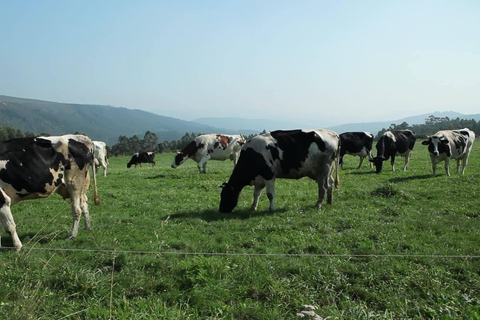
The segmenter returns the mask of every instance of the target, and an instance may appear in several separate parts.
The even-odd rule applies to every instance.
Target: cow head
[[[385,157],[381,156],[378,156],[368,160],[373,163],[376,169],[376,172],[377,174],[382,172],[383,168],[383,162],[387,160]]]
[[[233,210],[237,205],[240,192],[236,191],[232,186],[225,182],[220,187],[222,188],[221,197],[219,208],[220,213],[229,213],[233,211]]]
[[[449,141],[444,135],[438,136],[433,135],[435,136],[427,136],[427,140],[423,141],[422,144],[424,145],[428,145],[428,150],[432,156],[437,156],[441,153],[447,153],[448,156],[450,156],[450,152]]]
[[[175,168],[180,165],[188,159],[184,152],[180,151],[178,151],[175,155],[173,162],[171,166],[173,168]]]

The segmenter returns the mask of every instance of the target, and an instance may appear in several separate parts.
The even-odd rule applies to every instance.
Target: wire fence
[[[332,258],[424,258],[447,259],[479,259],[480,255],[459,255],[437,254],[355,254],[346,254],[324,253],[250,253],[228,252],[199,252],[177,251],[155,251],[133,250],[96,249],[64,248],[49,248],[27,247],[22,247],[21,251],[44,251],[67,252],[80,252],[105,253],[117,255],[119,254],[162,255],[192,255],[215,256],[242,256],[253,257],[257,256],[264,257],[309,257]],[[0,249],[9,250],[17,250],[13,247],[3,247]]]

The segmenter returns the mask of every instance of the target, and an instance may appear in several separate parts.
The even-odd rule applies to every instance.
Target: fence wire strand
[[[100,249],[89,249],[67,248],[49,248],[27,247],[22,247],[21,251],[27,251],[36,250],[40,251],[87,252],[98,253],[121,254],[160,255],[192,255],[215,256],[242,256],[285,257],[311,257],[334,258],[428,258],[447,259],[451,258],[470,259],[476,259],[480,258],[480,255],[464,255],[430,254],[347,254],[311,253],[307,254],[301,253],[250,253],[228,252],[197,252],[175,251],[160,251],[128,250]],[[3,247],[0,249],[15,250],[15,247]]]

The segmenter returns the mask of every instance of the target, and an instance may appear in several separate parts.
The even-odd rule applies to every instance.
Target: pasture
[[[100,173],[97,178],[101,205],[94,206],[91,186],[89,199],[93,228],[89,231],[81,229],[75,240],[66,240],[71,224],[70,203],[56,196],[41,200],[24,201],[12,207],[18,233],[25,247],[18,253],[8,249],[0,251],[0,319],[295,319],[304,304],[314,305],[319,316],[330,319],[460,319],[480,319],[480,141],[475,144],[464,176],[455,173],[455,162],[451,162],[452,177],[446,177],[442,162],[437,177],[432,178],[430,161],[426,148],[419,139],[416,143],[408,171],[402,172],[403,158],[396,158],[397,171],[392,172],[387,161],[383,173],[376,175],[366,162],[357,171],[358,157],[344,156],[344,170],[340,170],[340,188],[335,190],[333,206],[324,205],[320,212],[313,209],[317,196],[316,182],[307,178],[296,180],[276,180],[276,212],[268,213],[268,200],[263,193],[257,213],[249,212],[254,188],[246,187],[242,192],[237,208],[230,214],[218,214],[220,184],[228,179],[233,168],[232,162],[209,161],[206,174],[200,176],[195,162],[190,160],[176,169],[170,168],[174,153],[156,155],[156,168],[144,163],[141,167],[126,169],[130,157],[111,157],[107,178]],[[11,246],[11,238],[3,232],[2,246]]]

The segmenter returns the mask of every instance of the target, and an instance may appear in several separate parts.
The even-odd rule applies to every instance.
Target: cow
[[[406,171],[416,139],[415,133],[410,130],[396,130],[394,131],[386,131],[380,138],[376,145],[377,156],[369,160],[376,166],[376,173],[380,173],[383,168],[383,162],[391,158],[392,171],[395,171],[395,156],[403,156],[406,160],[402,171]]]
[[[332,131],[324,129],[313,129],[311,130],[303,130],[273,131],[256,136],[249,140],[242,148],[240,158],[231,175],[229,181],[222,185],[221,197],[219,211],[223,213],[229,213],[236,207],[241,190],[248,185],[254,185],[254,194],[251,210],[256,211],[261,193],[263,188],[266,187],[268,200],[270,201],[269,210],[274,211],[275,182],[276,178],[298,179],[304,177],[308,177],[316,181],[318,185],[318,199],[315,205],[315,209],[320,209],[324,199],[325,193],[327,193],[327,203],[331,205],[333,198],[333,183],[337,188],[339,184],[338,173],[338,165],[340,149],[340,138],[338,134]]]
[[[197,164],[200,173],[206,173],[207,161],[211,159],[223,161],[228,159],[232,160],[235,166],[238,160],[242,146],[245,144],[245,138],[241,135],[211,134],[207,134],[203,135],[199,135],[184,148],[176,153],[171,167],[176,168],[187,160],[191,159],[198,163]]]
[[[456,130],[443,130],[439,131],[432,136],[428,136],[426,140],[421,143],[426,146],[427,144],[432,164],[433,177],[436,175],[436,165],[442,161],[445,161],[445,168],[447,176],[450,176],[449,163],[450,159],[455,159],[457,163],[456,171],[459,172],[460,162],[462,162],[462,169],[461,174],[464,174],[465,170],[475,137],[475,133],[471,130],[467,128]]]
[[[343,158],[345,154],[349,154],[355,156],[360,156],[360,161],[357,170],[361,167],[363,162],[366,157],[372,160],[372,156],[373,134],[369,132],[346,132],[341,134],[340,135],[341,145],[340,158],[339,160],[340,166],[343,170]],[[370,167],[374,166],[370,161]]]
[[[65,135],[61,136],[19,138],[0,142],[0,235],[3,228],[11,235],[14,247],[19,250],[23,247],[16,231],[16,227],[11,210],[11,206],[23,200],[49,197],[53,193],[59,194],[65,199],[70,197],[73,220],[73,225],[68,238],[75,238],[78,232],[80,217],[83,216],[85,224],[85,229],[90,229],[91,224],[86,193],[90,183],[89,167],[93,165],[93,143],[89,138],[83,135]],[[95,204],[99,204],[97,191],[95,170],[92,170],[94,185],[94,194]]]
[[[135,169],[137,165],[141,165],[141,163],[151,163],[153,168],[155,165],[155,160],[154,162],[155,157],[155,153],[153,152],[141,152],[133,154],[131,158],[126,167],[129,168],[133,165],[135,165]]]
[[[103,167],[103,172],[105,177],[106,177],[107,169],[109,164],[108,159],[107,152],[106,143],[102,141],[93,141],[94,147],[94,152],[95,170],[97,174],[100,166]]]

